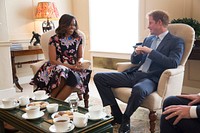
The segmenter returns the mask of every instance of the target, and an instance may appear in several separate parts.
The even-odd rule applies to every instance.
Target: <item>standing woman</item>
[[[51,37],[49,43],[49,61],[44,63],[34,76],[30,83],[32,85],[36,86],[36,90],[44,90],[48,93],[50,93],[52,97],[54,97],[58,99],[64,100],[72,93],[75,88],[78,88],[82,94],[83,93],[89,90],[88,87],[89,79],[90,81],[91,70],[83,69],[82,65],[83,57],[83,52],[82,39],[80,35],[79,35],[77,31],[78,29],[78,25],[76,20],[75,17],[67,14],[63,14],[65,15],[62,15],[59,21],[59,25],[57,29],[55,30],[56,34]]]

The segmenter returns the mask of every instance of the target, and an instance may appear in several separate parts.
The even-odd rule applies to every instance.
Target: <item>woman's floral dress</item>
[[[83,93],[86,91],[89,91],[88,86],[91,74],[91,70],[87,70],[87,69],[80,71],[75,71],[62,65],[53,65],[48,61],[43,64],[34,76],[31,81],[30,84],[36,86],[36,90],[46,90],[47,93],[51,93],[51,90],[54,89],[60,85],[61,78],[62,76],[65,80],[67,85],[71,86],[75,86],[76,84],[76,88],[80,89],[80,92]],[[62,39],[59,39],[57,35],[55,35],[50,38],[49,45],[54,45],[56,48],[56,55],[57,60],[59,60],[63,63],[75,64],[77,60],[78,46],[82,45],[82,41],[81,37],[74,38],[70,36],[70,37]]]

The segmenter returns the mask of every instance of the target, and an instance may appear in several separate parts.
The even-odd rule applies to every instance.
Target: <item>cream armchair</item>
[[[30,66],[32,69],[34,75],[38,70],[45,62],[49,60],[48,49],[48,44],[50,37],[54,35],[55,34],[55,30],[52,30],[47,32],[43,34],[42,34],[40,42],[44,55],[44,60],[41,61],[36,63],[31,64]],[[88,107],[88,103],[89,95],[87,91],[83,95],[85,106],[87,109]],[[81,36],[83,40],[82,39],[83,43],[82,41],[83,44],[83,48],[86,44],[86,39],[85,35],[82,31],[78,30],[79,35]],[[83,64],[83,68],[88,69],[90,69],[91,63],[90,61],[86,60],[84,60]],[[82,95],[78,94],[80,95],[78,95],[80,100],[82,100]],[[74,90],[77,91],[79,90]]]
[[[150,113],[149,112],[150,125],[150,129],[151,133],[155,132],[155,122],[157,118],[156,111],[157,110],[162,108],[162,104],[164,99],[169,96],[172,95],[177,95],[181,94],[183,81],[185,64],[188,58],[193,46],[195,34],[193,28],[185,24],[170,24],[168,28],[168,29],[172,34],[182,38],[184,40],[185,44],[185,49],[183,57],[180,64],[178,68],[165,70],[162,74],[159,81],[157,91],[149,95],[143,102],[141,106],[142,107],[149,109]],[[112,90],[116,98],[126,103],[127,103],[131,93],[131,88],[114,88]],[[121,72],[130,67],[134,65],[129,62],[124,62],[122,63],[117,63],[117,70]]]

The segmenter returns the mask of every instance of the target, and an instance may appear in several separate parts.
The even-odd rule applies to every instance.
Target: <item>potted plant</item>
[[[177,19],[174,19],[170,22],[173,23],[182,23],[190,25],[195,31],[195,37],[198,38],[199,38],[200,34],[200,23],[196,20],[192,18],[181,18]]]
[[[199,45],[200,43],[200,23],[196,20],[192,18],[177,18],[179,19],[174,19],[170,22],[173,23],[182,23],[190,25],[194,30],[195,32],[195,45]]]

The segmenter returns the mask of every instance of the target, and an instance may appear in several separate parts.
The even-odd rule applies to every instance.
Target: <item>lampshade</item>
[[[38,19],[45,19],[43,18],[47,19],[45,18],[52,19],[58,19],[59,15],[57,8],[55,4],[56,3],[50,2],[39,2],[37,6],[36,11],[35,18]]]
[[[36,11],[35,18],[38,19],[47,19],[47,21],[44,21],[42,24],[43,32],[45,32],[52,29],[52,28],[56,28],[55,27],[52,21],[49,21],[50,18],[50,20],[57,19],[58,19],[59,15],[58,11],[56,7],[55,3],[51,2],[39,2],[37,6]]]

